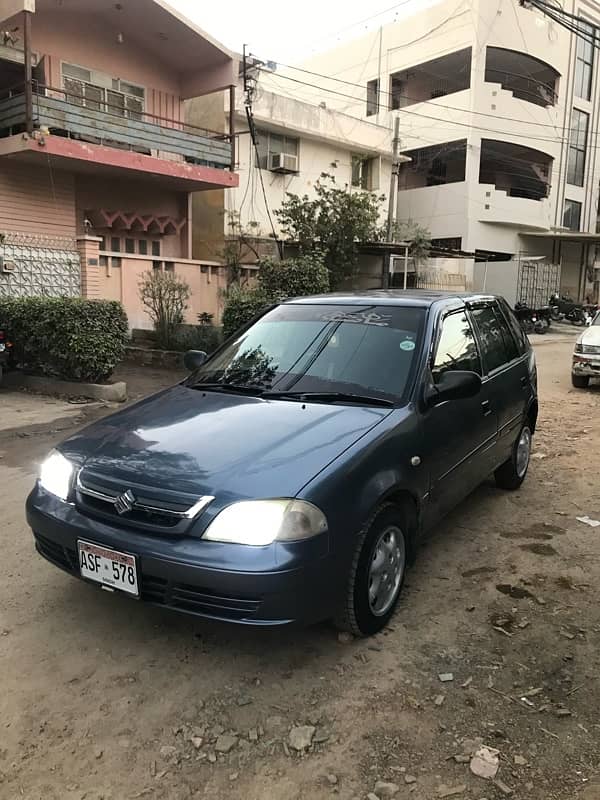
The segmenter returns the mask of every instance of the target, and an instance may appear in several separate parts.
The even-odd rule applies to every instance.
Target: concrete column
[[[100,299],[101,295],[100,282],[99,249],[100,250],[101,237],[88,235],[84,235],[77,238],[77,246],[80,257],[81,271],[81,292],[83,297],[89,299]]]

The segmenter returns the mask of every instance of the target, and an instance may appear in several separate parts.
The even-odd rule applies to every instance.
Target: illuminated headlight
[[[290,499],[277,499],[275,500],[243,501],[232,505],[221,511],[209,526],[203,538],[213,541],[234,543],[255,546],[264,546],[276,541],[297,541],[311,538],[327,531],[327,521],[325,515],[315,506],[305,501]]]
[[[584,351],[584,349],[583,344],[578,342],[575,346],[575,353],[583,353]]]
[[[48,492],[66,502],[70,491],[73,474],[73,465],[62,454],[55,450],[52,450],[41,466],[39,481],[41,486]]]

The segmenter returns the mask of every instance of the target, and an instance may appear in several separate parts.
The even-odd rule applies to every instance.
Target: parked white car
[[[589,384],[590,378],[600,378],[600,312],[598,312],[588,328],[578,337],[573,356],[572,367],[572,385],[577,388],[586,388]]]

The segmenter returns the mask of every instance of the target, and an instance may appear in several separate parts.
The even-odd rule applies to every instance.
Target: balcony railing
[[[487,67],[485,73],[485,82],[500,84],[503,89],[512,93],[514,97],[543,107],[554,106],[558,103],[558,95],[553,86],[542,81],[504,70]]]
[[[132,111],[106,103],[85,101],[61,89],[33,83],[32,108],[28,111],[24,84],[0,91],[0,137],[22,132],[31,127],[82,141],[153,155],[160,152],[179,156],[182,161],[224,169],[234,169],[234,150],[231,136],[145,112]]]

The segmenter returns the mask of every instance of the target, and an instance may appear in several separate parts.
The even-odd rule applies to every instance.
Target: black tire
[[[589,376],[584,376],[576,375],[572,373],[571,378],[573,387],[578,388],[585,389],[583,388],[588,388],[590,379]]]
[[[349,632],[358,637],[370,636],[380,631],[387,625],[395,610],[402,588],[410,555],[409,521],[411,516],[406,510],[393,503],[385,503],[374,512],[357,537],[355,550],[343,597],[337,613],[334,618],[334,624],[340,630]],[[384,535],[393,529],[403,539],[399,544],[403,551],[404,557],[400,579],[389,607],[382,608],[380,613],[374,613],[370,599],[370,578],[372,565],[375,561],[376,546]]]
[[[529,421],[522,426],[514,444],[510,458],[499,467],[495,471],[494,475],[496,483],[499,488],[511,491],[517,490],[522,484],[526,476],[529,465],[531,449],[531,442],[532,436]],[[525,465],[520,464],[519,454],[520,446],[523,437],[528,435],[529,443],[527,457]]]

